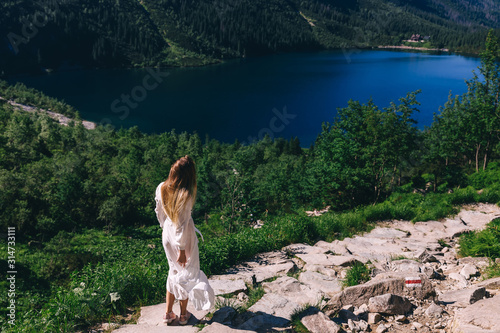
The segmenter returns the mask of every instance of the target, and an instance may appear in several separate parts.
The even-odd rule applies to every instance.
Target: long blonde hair
[[[161,195],[163,203],[163,209],[173,223],[177,225],[179,221],[179,216],[187,203],[194,205],[197,192],[197,181],[195,163],[188,155],[186,155],[175,162],[171,167],[168,179],[163,184],[161,188]]]

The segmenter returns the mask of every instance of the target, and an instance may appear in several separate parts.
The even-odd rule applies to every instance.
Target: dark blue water
[[[431,124],[433,115],[447,101],[450,90],[455,95],[466,91],[464,80],[472,78],[472,72],[479,64],[479,59],[455,55],[436,55],[421,53],[381,51],[367,51],[351,54],[347,60],[343,52],[331,52],[287,54],[233,61],[225,64],[198,68],[182,68],[162,70],[163,74],[155,79],[147,69],[121,70],[96,70],[56,73],[43,76],[16,78],[29,86],[43,91],[48,95],[62,99],[79,109],[82,118],[97,122],[111,123],[115,128],[137,126],[142,132],[159,133],[171,130],[197,132],[203,138],[207,135],[228,143],[237,139],[246,142],[268,133],[272,136],[289,138],[297,135],[303,146],[308,146],[320,132],[322,121],[333,121],[338,107],[345,107],[349,99],[365,102],[372,98],[379,107],[385,107],[414,90],[421,89],[422,93],[418,97],[420,111],[416,116],[420,129]]]

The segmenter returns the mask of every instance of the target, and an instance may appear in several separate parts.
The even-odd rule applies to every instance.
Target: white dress
[[[176,299],[182,300],[189,299],[193,304],[197,310],[208,310],[214,305],[214,292],[210,285],[206,276],[200,269],[199,257],[198,240],[195,232],[199,232],[195,227],[191,216],[192,202],[188,202],[185,209],[179,216],[179,222],[176,227],[163,209],[161,194],[161,187],[163,183],[160,183],[156,190],[156,207],[155,211],[162,230],[162,242],[168,260],[169,270],[166,287],[168,291],[174,295]],[[180,266],[177,260],[180,250],[185,250],[187,261],[185,267]]]

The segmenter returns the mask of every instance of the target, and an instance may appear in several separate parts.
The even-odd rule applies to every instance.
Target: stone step
[[[123,333],[130,333],[135,332],[139,333],[174,332],[185,333],[198,332],[198,328],[192,326],[197,324],[200,320],[204,318],[208,312],[203,310],[201,311],[196,310],[192,305],[188,303],[188,311],[192,314],[187,326],[180,326],[177,320],[168,325],[163,322],[163,316],[166,311],[166,303],[162,303],[156,305],[141,307],[141,315],[136,325],[131,324],[122,326],[112,332]],[[178,316],[180,311],[178,303],[174,305],[174,311]]]

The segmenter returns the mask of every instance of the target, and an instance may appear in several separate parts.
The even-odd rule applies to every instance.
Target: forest
[[[280,52],[325,49],[368,48],[383,45],[398,45],[415,34],[430,36],[431,46],[461,52],[478,53],[489,29],[494,28],[498,35],[500,4],[496,1],[427,0],[423,1],[376,0],[185,0],[98,0],[43,0],[36,2],[25,0],[4,0],[0,5],[0,77],[22,73],[46,73],[55,70],[69,70],[73,68],[94,67],[195,66],[219,62],[225,59]]]
[[[0,96],[73,114],[77,120],[69,126],[62,126],[42,113],[29,113],[17,110],[4,100],[0,100],[0,224],[3,231],[12,226],[16,230],[18,279],[18,326],[10,331],[49,330],[71,332],[122,315],[132,308],[162,300],[167,267],[161,244],[161,232],[154,213],[154,189],[167,177],[171,164],[178,158],[187,154],[196,160],[199,186],[193,217],[206,240],[199,245],[202,268],[208,275],[217,274],[233,264],[261,252],[278,249],[294,242],[312,243],[321,239],[340,239],[369,229],[372,222],[390,219],[424,221],[441,218],[456,212],[457,205],[476,202],[500,203],[500,93],[499,44],[492,30],[482,51],[479,71],[467,84],[467,92],[459,96],[450,96],[448,103],[436,114],[432,125],[424,130],[417,129],[414,116],[418,109],[418,90],[385,107],[380,107],[371,102],[350,101],[347,107],[339,109],[331,123],[325,123],[314,144],[302,149],[298,139],[266,138],[246,146],[237,141],[229,145],[206,137],[204,141],[196,134],[171,132],[146,136],[136,128],[114,130],[103,125],[89,131],[83,127],[75,110],[32,89],[0,83]],[[307,217],[304,210],[331,206],[331,212],[319,218]],[[0,259],[2,284],[6,286],[7,260]],[[2,294],[2,327],[5,327],[7,296]],[[109,300],[112,292],[121,294],[119,303]],[[258,220],[265,221],[261,229],[251,228]],[[7,252],[7,242],[1,242],[2,251]]]

